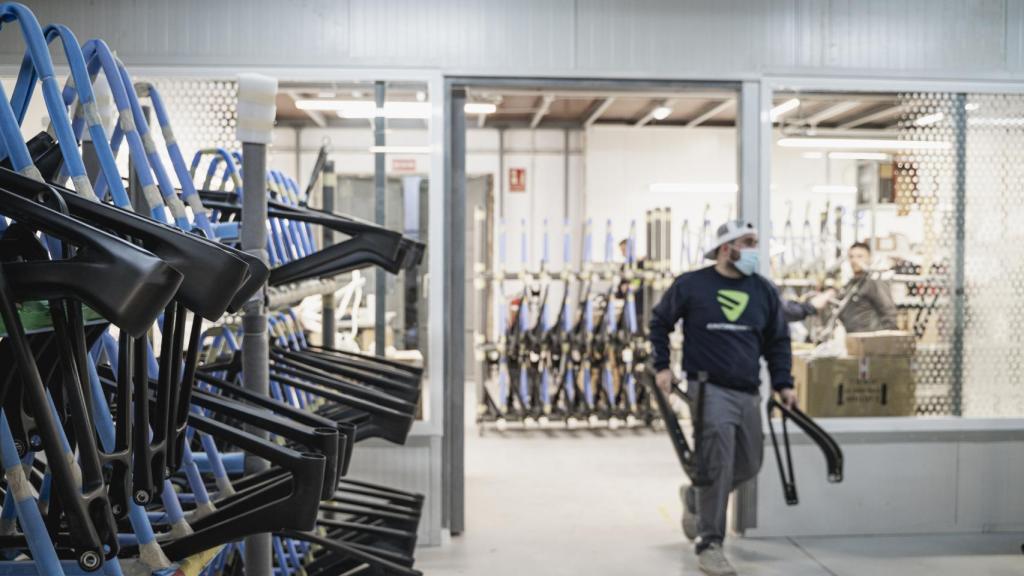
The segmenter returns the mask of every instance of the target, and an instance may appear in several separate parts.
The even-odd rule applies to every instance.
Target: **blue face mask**
[[[738,250],[740,258],[732,263],[744,276],[750,276],[759,270],[759,250],[756,248],[745,248]]]

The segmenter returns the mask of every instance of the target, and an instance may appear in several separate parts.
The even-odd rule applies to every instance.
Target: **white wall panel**
[[[129,63],[165,66],[364,67],[434,68],[457,73],[516,75],[570,75],[738,78],[773,72],[842,75],[913,73],[917,77],[969,78],[1024,77],[1024,9],[1020,0],[641,0],[626,2],[619,0],[245,0],[154,2],[135,0],[37,0],[30,3],[41,23],[62,22],[72,26],[80,40],[102,37]],[[0,63],[17,66],[24,48],[20,36],[11,24],[6,34],[0,34]]]

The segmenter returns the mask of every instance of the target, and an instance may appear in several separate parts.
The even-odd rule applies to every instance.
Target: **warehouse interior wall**
[[[973,79],[1021,79],[1024,75],[1024,2],[1013,0],[775,0],[754,3],[712,0],[524,0],[519,2],[442,0],[427,3],[408,0],[225,0],[214,3],[197,0],[173,2],[34,0],[31,6],[41,23],[74,22],[78,39],[105,38],[127,64],[178,67],[286,67],[291,70],[316,67],[437,69],[455,73],[517,76],[650,77],[737,79],[767,74],[808,74]],[[18,34],[0,34],[0,54],[15,67],[24,50]]]
[[[518,269],[522,261],[520,238],[524,221],[528,236],[526,260],[532,270],[538,267],[543,256],[544,220],[548,220],[550,263],[557,270],[562,264],[562,239],[564,218],[569,217],[574,264],[580,259],[582,225],[587,218],[593,221],[595,260],[604,258],[605,225],[610,219],[614,241],[627,237],[631,221],[637,223],[637,250],[646,254],[643,226],[645,209],[655,206],[672,208],[674,234],[687,222],[692,235],[698,234],[707,209],[713,226],[736,214],[737,136],[734,128],[622,127],[599,126],[568,133],[568,201],[565,196],[564,130],[552,129],[516,129],[472,128],[467,131],[467,174],[493,176],[497,216],[504,219],[507,238],[507,268]],[[372,134],[369,130],[277,127],[269,159],[270,167],[303,177],[311,171],[319,146],[326,141],[330,144],[337,174],[368,175],[373,171]],[[790,215],[799,225],[808,206],[815,213],[842,199],[817,191],[821,185],[856,185],[856,162],[847,160],[814,160],[793,149],[777,148],[772,152],[780,169],[773,171],[773,190],[783,192],[794,208],[783,202],[773,203],[772,220],[779,227]],[[395,155],[389,157],[389,167],[399,164],[409,173],[429,174],[428,155]],[[389,143],[398,146],[421,146],[427,143],[427,131],[395,130],[389,133]],[[525,192],[512,192],[508,181],[510,169],[525,168]],[[501,169],[499,140],[504,133],[504,174]],[[686,184],[683,192],[663,185]]]

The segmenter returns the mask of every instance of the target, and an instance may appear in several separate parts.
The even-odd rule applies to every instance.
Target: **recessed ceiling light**
[[[655,108],[652,112],[652,117],[657,120],[663,120],[669,117],[672,113],[673,109],[667,106],[662,105]]]

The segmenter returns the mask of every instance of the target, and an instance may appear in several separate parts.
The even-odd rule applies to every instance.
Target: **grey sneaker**
[[[706,574],[713,576],[737,576],[736,572],[725,557],[720,543],[712,543],[698,555],[698,560],[699,568]]]
[[[690,496],[691,487],[685,486],[680,486],[680,497],[683,505],[682,526],[684,534],[689,541],[694,541],[698,535],[697,516],[693,500]]]

